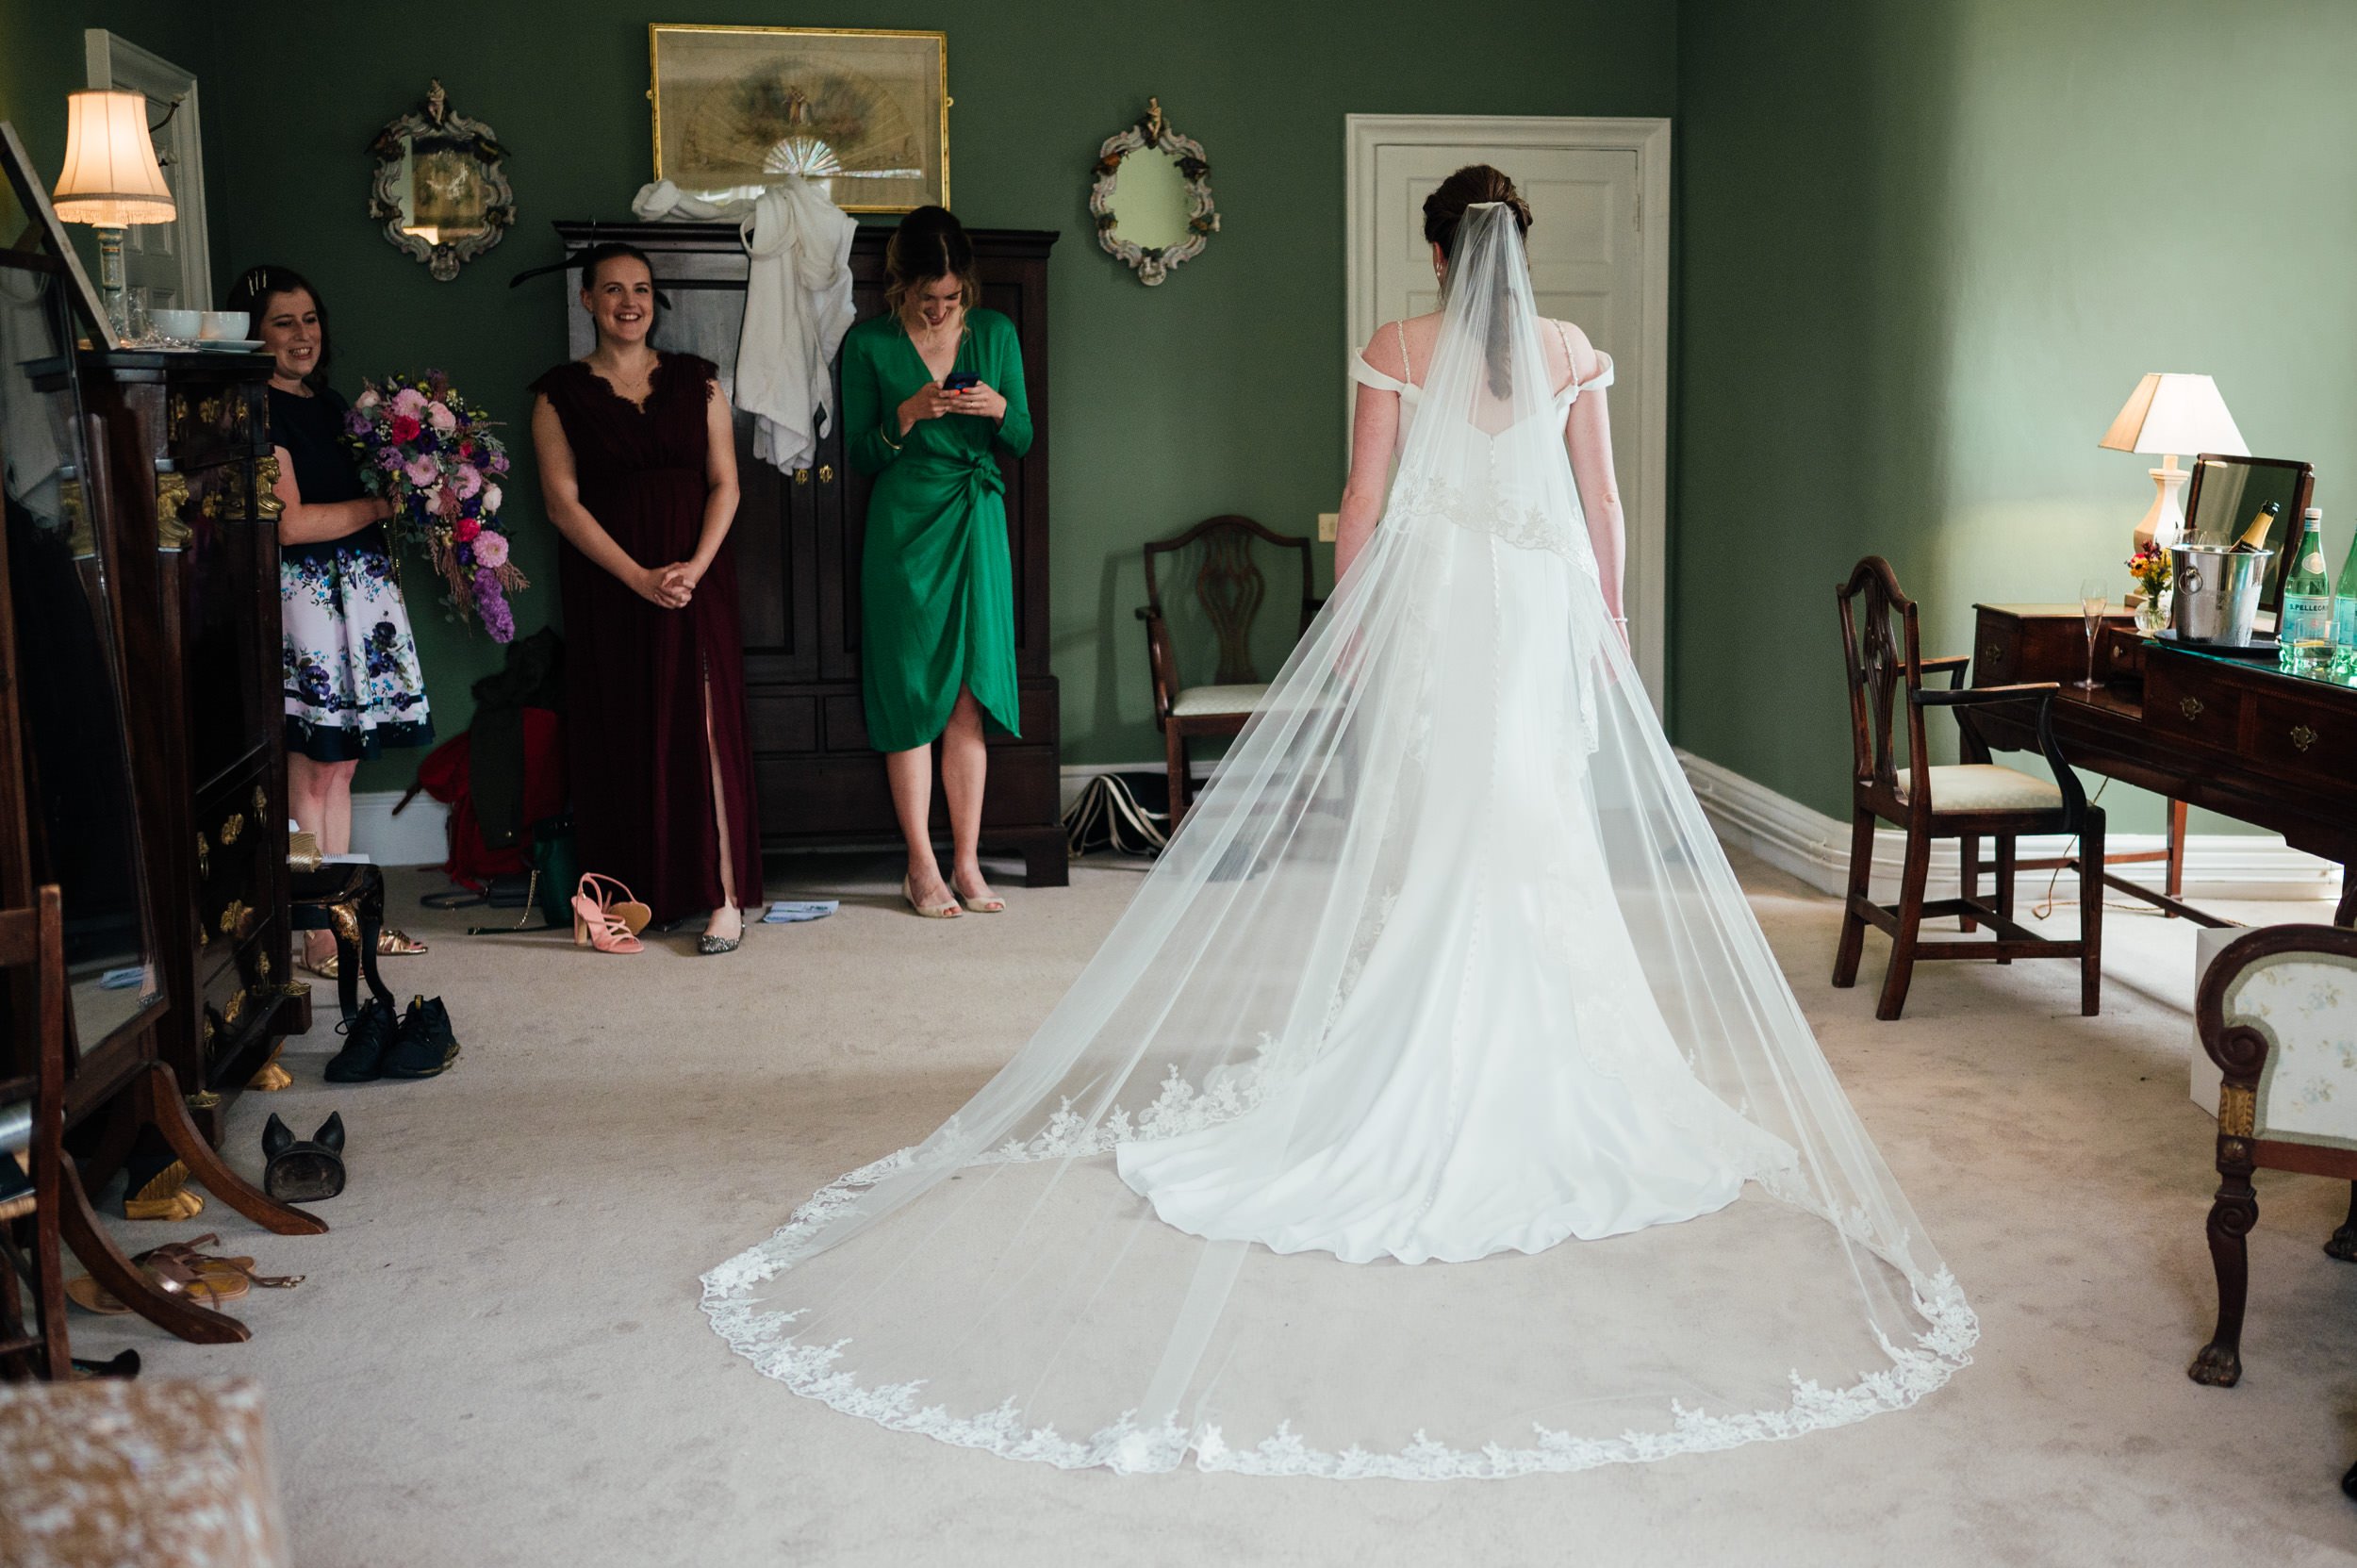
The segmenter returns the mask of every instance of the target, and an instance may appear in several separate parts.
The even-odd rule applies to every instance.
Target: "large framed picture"
[[[655,177],[698,193],[725,192],[771,182],[789,173],[806,177],[838,206],[849,212],[903,212],[949,201],[946,34],[935,32],[651,25],[650,38]]]

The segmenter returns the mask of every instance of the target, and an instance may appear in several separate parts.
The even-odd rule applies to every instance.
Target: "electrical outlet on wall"
[[[1321,542],[1334,543],[1338,540],[1339,513],[1320,513],[1317,517],[1317,539]]]

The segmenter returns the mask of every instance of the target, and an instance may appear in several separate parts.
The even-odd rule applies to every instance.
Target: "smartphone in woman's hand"
[[[970,371],[952,371],[943,379],[942,386],[944,390],[951,392],[961,392],[978,386],[981,378],[977,372]]]

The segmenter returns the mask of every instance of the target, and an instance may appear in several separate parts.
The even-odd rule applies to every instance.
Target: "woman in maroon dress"
[[[604,244],[584,255],[581,297],[597,329],[597,347],[585,359],[558,366],[534,383],[533,432],[547,511],[562,536],[560,572],[567,640],[570,786],[581,866],[626,882],[660,923],[709,908],[701,953],[733,951],[744,931],[740,911],[761,903],[761,867],[746,721],[735,567],[729,536],[739,496],[732,413],[710,361],[652,348],[655,299],[648,258],[629,245]]]

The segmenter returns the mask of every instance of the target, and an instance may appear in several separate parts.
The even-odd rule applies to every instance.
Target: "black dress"
[[[286,736],[288,751],[324,763],[375,757],[385,748],[427,744],[434,734],[417,649],[387,533],[379,522],[338,539],[283,547],[280,575]],[[272,441],[289,455],[298,490],[305,503],[333,503],[366,497],[354,454],[344,439],[345,401],[330,389],[303,397],[272,386],[268,392]]]

